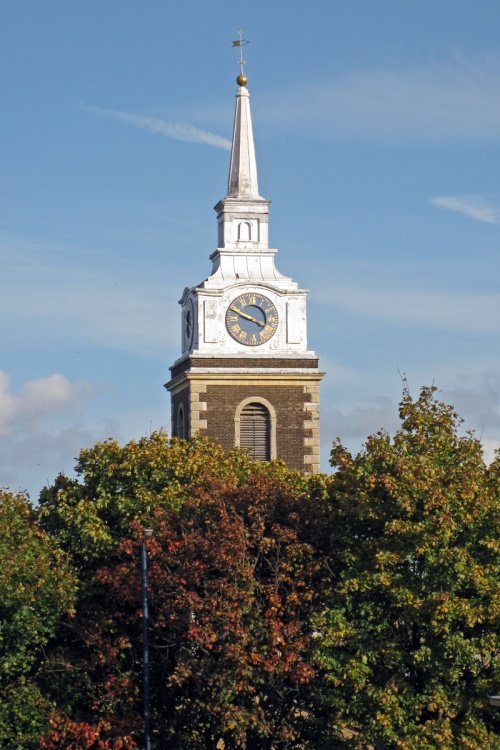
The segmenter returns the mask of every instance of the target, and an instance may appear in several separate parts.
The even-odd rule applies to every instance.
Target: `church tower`
[[[217,203],[218,247],[211,255],[212,269],[210,276],[198,285],[186,288],[180,301],[182,309],[182,355],[171,367],[171,380],[165,385],[171,395],[172,436],[189,437],[199,434],[218,441],[226,449],[240,447],[248,449],[253,457],[260,460],[283,459],[290,468],[308,472],[319,472],[319,384],[323,376],[318,370],[318,357],[307,349],[306,314],[306,290],[299,288],[296,282],[280,273],[275,266],[276,250],[268,245],[269,201],[261,197],[259,193],[247,78],[242,73],[238,77],[227,195]]]

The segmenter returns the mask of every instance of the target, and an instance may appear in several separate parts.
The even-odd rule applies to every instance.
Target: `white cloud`
[[[458,383],[455,375],[450,387],[443,389],[443,401],[453,404],[460,416],[464,418],[464,430],[472,429],[481,442],[485,463],[489,463],[495,458],[495,451],[500,450],[500,377],[497,370],[480,372],[475,377],[471,374],[462,373]]]
[[[57,473],[74,465],[74,460],[82,446],[92,444],[94,436],[80,424],[88,400],[97,394],[88,382],[71,383],[62,373],[54,373],[46,377],[30,380],[17,390],[11,389],[7,374],[0,369],[0,486],[9,486],[15,490],[32,490],[35,497],[43,482],[52,482]]]
[[[70,383],[65,376],[59,373],[55,373],[47,377],[33,380],[26,383],[19,392],[15,392],[10,389],[8,375],[0,369],[0,435],[9,436],[20,429],[31,428],[43,420],[70,414],[75,414],[81,409],[84,399],[93,394],[93,390],[89,383]]]
[[[180,141],[194,143],[199,143],[226,150],[230,150],[232,144],[228,139],[199,128],[191,124],[187,123],[170,122],[157,118],[134,114],[122,111],[92,107],[83,107],[87,111],[144,129],[154,134]]]
[[[52,483],[59,472],[63,472],[70,476],[80,451],[83,447],[93,445],[98,437],[75,422],[55,430],[50,430],[41,425],[20,431],[7,439],[0,439],[0,487],[8,487],[15,491],[28,491],[35,500],[42,486]]]
[[[331,393],[322,399],[321,422],[322,438],[323,469],[327,470],[327,462],[332,441],[338,436],[349,450],[357,454],[368,437],[382,429],[392,436],[401,428],[398,404],[401,398],[400,392],[390,396],[374,395],[360,399],[355,405],[351,401],[338,404],[341,395]],[[482,444],[485,462],[489,463],[494,459],[495,451],[500,450],[500,378],[497,374],[477,373],[475,378],[462,382],[459,387],[438,390],[437,397],[442,402],[453,405],[459,416],[465,419],[460,432],[472,431]],[[415,387],[411,390],[413,398],[417,398],[419,389]]]
[[[435,196],[431,201],[435,206],[461,213],[477,221],[492,224],[500,224],[500,207],[494,205],[477,196]]]
[[[371,69],[359,70],[306,86],[299,90],[274,92],[266,97],[259,95],[259,116],[283,128],[283,123],[301,133],[327,139],[346,139],[381,140],[393,143],[425,142],[469,142],[477,139],[500,140],[500,102],[498,82],[500,78],[500,56],[491,55],[471,62],[461,59],[410,69]]]
[[[484,459],[486,464],[490,464],[496,457],[496,453],[500,450],[500,440],[491,439],[487,438],[483,438],[481,442],[482,442],[483,452]]]
[[[463,384],[446,390],[446,398],[456,407],[458,412],[469,420],[473,421],[480,433],[484,430],[500,430],[500,376],[495,373],[483,376],[480,382]]]
[[[370,435],[375,433],[382,429],[392,434],[396,431],[399,425],[397,404],[389,397],[385,396],[381,396],[363,400],[361,404],[343,409],[336,408],[331,405],[325,409],[322,415],[322,428],[329,436],[330,440],[339,435],[342,441],[356,439],[363,442]]]

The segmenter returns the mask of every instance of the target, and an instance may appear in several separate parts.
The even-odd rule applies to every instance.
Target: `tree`
[[[151,682],[156,747],[177,750],[203,748],[309,748],[325,729],[313,697],[319,688],[315,669],[310,662],[311,620],[319,601],[315,592],[324,573],[316,542],[325,532],[325,480],[288,471],[282,464],[254,464],[241,452],[225,453],[205,441],[169,441],[165,436],[155,435],[121,448],[109,442],[83,453],[78,466],[84,475],[82,484],[58,478],[56,487],[45,491],[41,511],[43,522],[68,549],[79,568],[82,583],[74,619],[64,623],[45,669],[59,710],[41,746],[51,750],[70,747],[88,750],[134,748],[142,736],[141,673],[141,610],[139,552],[145,523],[155,528],[149,546],[152,669]]]
[[[500,686],[498,624],[499,610],[498,561],[499,543],[500,459],[486,468],[479,441],[470,434],[461,434],[461,421],[451,407],[437,401],[434,388],[424,388],[415,402],[405,390],[400,409],[402,425],[392,441],[383,431],[369,438],[364,449],[354,458],[338,443],[332,449],[332,464],[337,470],[330,487],[332,531],[330,546],[332,576],[327,609],[317,621],[319,637],[315,663],[326,671],[332,715],[336,720],[337,746],[386,750],[489,750],[499,746],[494,714],[488,706],[488,695]]]
[[[254,463],[240,451],[226,452],[204,440],[170,440],[160,433],[122,447],[110,440],[81,453],[76,481],[61,477],[41,495],[40,524],[70,556],[80,578],[74,617],[63,619],[38,680],[42,695],[49,695],[58,708],[40,745],[46,750],[134,750],[141,741],[141,610],[138,552],[146,525],[155,531],[149,547],[152,662],[152,704],[157,748],[183,750],[348,749],[401,750],[495,750],[499,722],[486,696],[500,686],[498,662],[500,457],[486,468],[478,440],[463,431],[454,409],[437,401],[434,388],[424,388],[415,402],[405,390],[400,409],[402,426],[392,440],[384,431],[371,437],[355,458],[338,443],[332,449],[333,477],[308,477],[288,470],[280,463]]]
[[[0,746],[14,750],[27,750],[39,747],[38,738],[47,725],[52,706],[46,695],[41,691],[38,680],[44,648],[55,631],[58,621],[63,613],[71,613],[75,590],[75,581],[61,552],[50,537],[37,527],[33,510],[26,497],[0,490],[0,692],[2,696],[0,708]]]
[[[254,468],[246,453],[240,451],[224,452],[219,445],[202,438],[187,440],[169,439],[164,432],[155,432],[150,436],[120,446],[116,440],[107,440],[81,452],[75,468],[76,480],[60,474],[53,485],[42,490],[40,497],[39,522],[71,556],[83,574],[94,571],[96,565],[107,560],[119,543],[130,534],[134,522],[146,520],[152,517],[156,509],[179,508],[185,497],[198,487],[208,486],[213,479],[225,480],[228,488],[245,482]]]

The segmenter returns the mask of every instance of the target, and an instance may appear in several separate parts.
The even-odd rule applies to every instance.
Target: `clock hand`
[[[243,311],[231,306],[230,309],[234,312],[238,314],[240,316],[257,324],[262,327],[264,327],[266,323],[254,317],[243,312]]]

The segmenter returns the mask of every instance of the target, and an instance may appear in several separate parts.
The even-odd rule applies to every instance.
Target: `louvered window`
[[[256,460],[268,461],[271,457],[270,442],[271,444],[271,423],[269,411],[265,406],[259,403],[249,403],[242,409],[240,419],[240,447],[249,450],[251,457]]]

